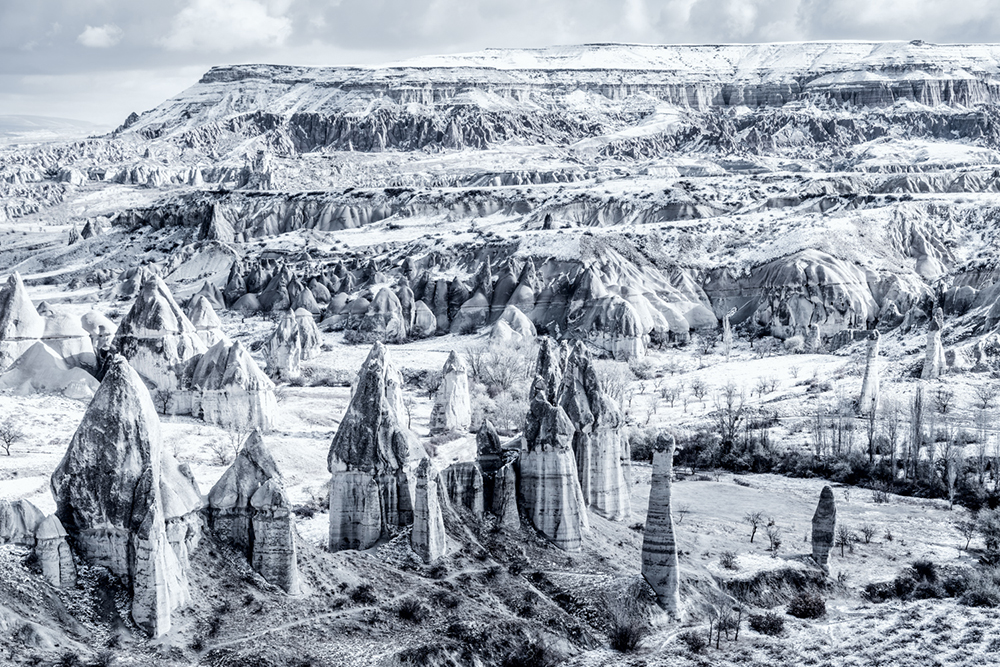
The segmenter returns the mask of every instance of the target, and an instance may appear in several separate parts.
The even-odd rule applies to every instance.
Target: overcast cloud
[[[0,114],[52,115],[117,125],[133,110],[142,111],[193,84],[211,65],[247,62],[316,65],[362,64],[395,60],[423,54],[459,52],[492,47],[526,47],[593,42],[710,43],[844,39],[871,40],[921,39],[932,42],[1000,42],[999,0],[160,0],[151,3],[140,0],[0,0]]]

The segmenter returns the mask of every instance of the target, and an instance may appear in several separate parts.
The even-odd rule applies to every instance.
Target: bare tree
[[[920,449],[923,443],[923,416],[924,402],[923,387],[918,385],[910,404],[910,436],[907,454],[906,469],[907,478],[916,476],[917,466]]]
[[[657,387],[658,394],[664,401],[668,402],[672,409],[674,406],[675,402],[681,393],[683,386],[676,383],[668,383],[665,381],[661,381]]]
[[[1000,393],[1000,388],[992,382],[988,382],[974,387],[974,393],[978,402],[978,407],[982,410],[989,410],[995,400]]]
[[[677,519],[677,523],[681,524],[686,516],[691,511],[690,505],[685,504],[681,504],[677,506],[675,511],[675,515]]]
[[[772,557],[776,557],[782,544],[782,529],[774,523],[773,519],[770,519],[766,528],[766,532],[769,542],[769,549],[771,552]]]
[[[952,405],[954,396],[954,392],[943,387],[941,387],[935,391],[933,399],[934,407],[935,411],[942,415],[947,415]]]
[[[877,532],[874,526],[870,524],[866,523],[861,526],[860,531],[866,544],[869,544]]]
[[[704,399],[708,392],[707,384],[699,378],[697,378],[691,381],[690,386],[692,394],[704,405]]]
[[[155,405],[159,407],[161,414],[166,415],[167,413],[172,396],[172,392],[165,389],[157,389],[152,396]]]
[[[756,511],[754,512],[749,512],[745,514],[743,520],[751,525],[751,533],[750,542],[753,543],[755,535],[758,529],[765,521],[764,516],[762,511]]]
[[[966,539],[964,550],[968,550],[971,540],[977,534],[978,530],[976,521],[974,520],[964,520],[956,523],[956,527],[961,535]]]
[[[897,453],[897,445],[899,438],[899,420],[901,409],[898,401],[893,399],[888,399],[883,401],[882,410],[883,414],[882,421],[884,436],[886,444],[889,449],[890,463],[890,491],[894,486],[896,477]]]
[[[2,447],[6,455],[10,456],[11,447],[24,439],[24,432],[21,426],[10,417],[0,422],[0,447]]]
[[[724,448],[730,448],[736,444],[741,425],[745,415],[746,409],[744,392],[730,382],[715,395],[715,417],[719,434]]]
[[[854,535],[848,527],[844,525],[838,525],[836,531],[835,546],[841,547],[841,554],[843,558],[845,555],[844,551],[846,546],[853,550]]]

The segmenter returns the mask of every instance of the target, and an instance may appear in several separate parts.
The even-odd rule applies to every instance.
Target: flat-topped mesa
[[[620,432],[624,421],[621,412],[610,397],[604,392],[590,356],[582,342],[576,342],[567,362],[558,400],[576,429],[573,439],[573,445],[582,492],[587,505],[600,515],[615,521],[623,520],[630,515],[630,492],[623,468],[624,448]]]
[[[468,380],[468,367],[463,357],[452,350],[443,368],[443,377],[435,397],[430,418],[430,433],[467,432],[471,425],[471,410]]]
[[[661,606],[672,616],[677,617],[679,612],[679,582],[678,553],[671,511],[672,464],[676,441],[671,437],[662,442],[663,448],[654,452],[652,479],[642,547],[642,574],[653,589]]]
[[[405,425],[405,410],[401,393],[402,376],[389,360],[385,344],[376,342],[359,372],[357,383],[348,409],[332,442],[328,457],[328,468],[332,474],[330,498],[330,549],[334,551],[346,549],[368,549],[384,534],[396,527],[409,525],[413,522],[414,470],[427,455],[415,436]]]
[[[230,344],[221,340],[206,352],[197,362],[192,377],[192,414],[210,423],[219,424],[225,428],[256,429],[266,432],[272,428],[277,414],[277,404],[274,392],[274,384],[260,369],[240,341]]]
[[[836,504],[832,489],[828,486],[824,486],[821,492],[819,501],[812,520],[812,553],[814,561],[825,571],[829,572],[828,561],[830,552],[834,545],[836,522]]]
[[[209,493],[207,512],[209,525],[215,534],[242,552],[254,567],[266,580],[292,594],[299,593],[299,578],[296,557],[294,522],[278,466],[259,432],[253,431],[233,462]]]
[[[221,341],[229,342],[227,337],[222,330],[222,324],[210,300],[201,294],[196,294],[187,308],[187,315],[198,335],[208,348]]]
[[[172,391],[185,388],[183,380],[193,359],[206,351],[206,347],[193,325],[178,305],[164,282],[158,276],[150,275],[142,284],[131,309],[119,325],[113,343],[113,348],[126,359],[146,382],[158,389]]]
[[[170,628],[170,612],[187,603],[189,597],[187,581],[188,553],[198,542],[200,521],[196,515],[203,501],[189,469],[179,465],[161,444],[159,422],[150,395],[139,376],[122,355],[110,359],[105,378],[91,402],[63,458],[52,475],[51,484],[59,518],[85,562],[106,567],[128,583],[133,593],[132,614],[135,622],[156,637]]]
[[[878,331],[872,331],[869,336],[867,346],[866,365],[858,407],[859,414],[870,415],[878,410],[880,398],[880,363],[879,359],[880,337]]]
[[[303,358],[302,338],[298,321],[294,313],[289,311],[282,317],[265,346],[265,356],[267,360],[267,371],[271,378],[281,381],[296,379],[301,374],[300,365]]]
[[[438,495],[438,472],[434,470],[429,458],[424,458],[417,467],[415,474],[415,492],[413,525],[411,535],[411,548],[427,563],[433,562],[443,555],[447,546],[447,538]]]
[[[42,337],[45,331],[45,321],[38,313],[27,294],[24,284],[18,272],[14,271],[8,278],[6,284],[0,291],[0,372],[6,369],[32,345]]]
[[[925,357],[921,378],[927,380],[935,379],[940,376],[945,366],[945,358],[941,339],[943,326],[943,312],[941,307],[936,307],[928,329]]]

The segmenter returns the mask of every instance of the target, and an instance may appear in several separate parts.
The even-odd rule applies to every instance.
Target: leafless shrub
[[[2,448],[7,456],[10,456],[10,451],[13,446],[23,440],[25,436],[23,428],[15,421],[13,417],[9,417],[0,422],[0,448]]]

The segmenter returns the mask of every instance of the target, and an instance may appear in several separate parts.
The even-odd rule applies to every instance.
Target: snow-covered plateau
[[[263,65],[215,66],[190,88],[103,134],[82,138],[83,126],[19,117],[0,128],[0,664],[324,665],[967,665],[995,663],[1000,644],[993,631],[1000,608],[1000,441],[995,425],[1000,355],[1000,44],[937,45],[916,41],[673,46],[602,44],[431,56],[378,66],[313,68]]]

